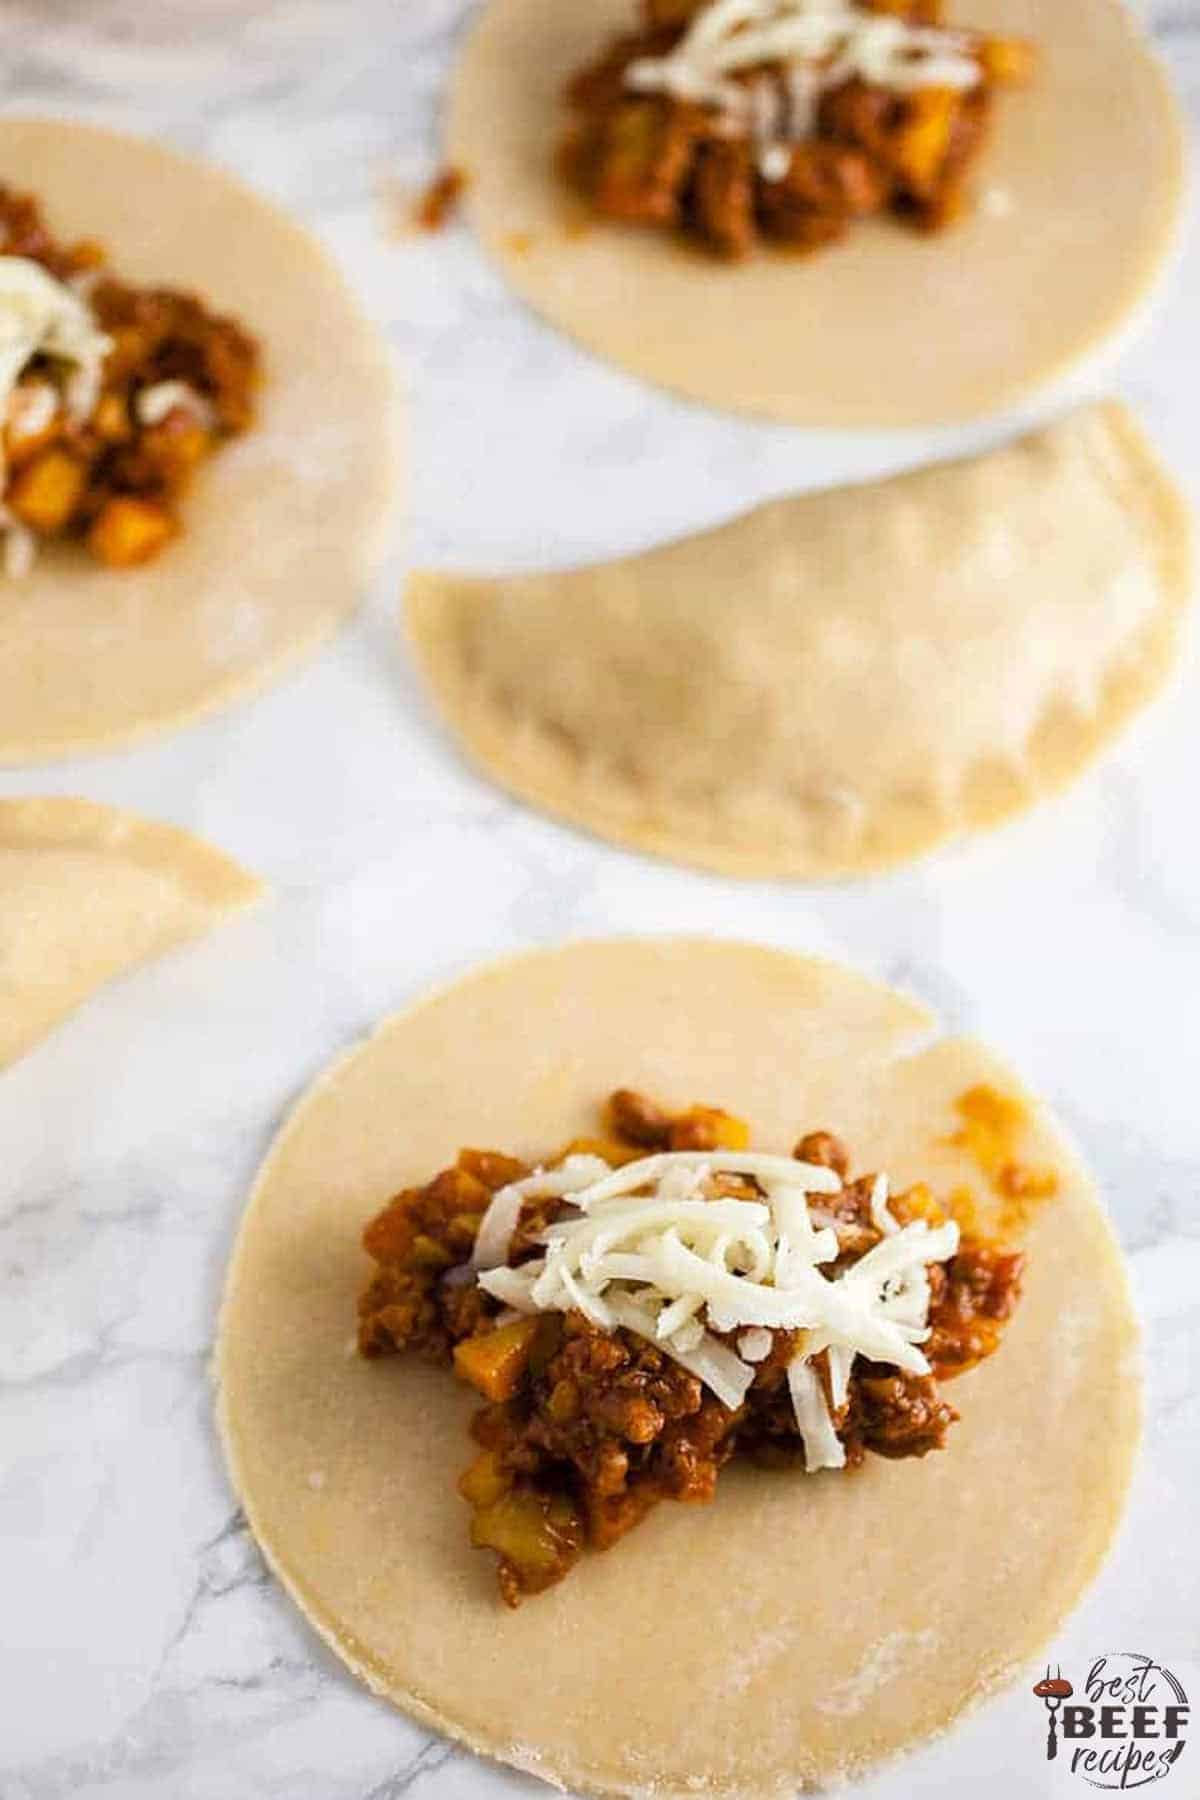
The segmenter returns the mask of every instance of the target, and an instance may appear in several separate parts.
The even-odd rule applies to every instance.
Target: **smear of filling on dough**
[[[563,171],[599,214],[629,223],[683,231],[725,258],[745,257],[760,237],[805,250],[840,238],[854,219],[887,212],[928,231],[946,227],[964,208],[967,179],[986,138],[996,89],[1028,79],[1034,54],[1026,42],[942,26],[940,0],[642,0],[642,29],[615,41],[601,59],[573,78],[567,93],[576,121],[563,150]]]
[[[180,529],[180,504],[199,466],[224,441],[251,426],[260,374],[259,346],[235,320],[214,314],[197,296],[165,288],[133,288],[106,272],[103,250],[92,241],[63,246],[50,235],[36,200],[0,184],[0,529],[5,574],[16,578],[28,572],[44,538],[78,539],[99,562],[117,568],[143,563],[157,555]]]
[[[452,165],[439,171],[419,197],[413,211],[413,221],[422,231],[435,232],[443,229],[456,212],[467,184],[464,172]]]
[[[923,1184],[893,1196],[882,1173],[851,1177],[848,1150],[828,1131],[809,1132],[788,1157],[752,1152],[745,1123],[713,1106],[672,1114],[630,1089],[610,1096],[605,1136],[576,1140],[534,1168],[502,1153],[468,1149],[426,1186],[402,1191],[366,1228],[363,1243],[378,1268],[360,1303],[359,1349],[369,1358],[406,1350],[452,1365],[486,1400],[472,1427],[480,1449],[459,1485],[472,1510],[470,1541],[497,1554],[500,1592],[510,1606],[562,1579],[587,1547],[608,1548],[662,1499],[710,1500],[720,1468],[736,1453],[773,1467],[852,1468],[870,1451],[894,1459],[939,1449],[957,1415],[938,1385],[994,1352],[1019,1296],[1022,1254],[980,1238],[966,1239]]]

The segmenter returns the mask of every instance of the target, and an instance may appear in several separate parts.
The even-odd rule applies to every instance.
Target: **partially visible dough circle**
[[[78,798],[40,797],[0,801],[0,1069],[24,1052],[101,985],[136,964],[203,933],[228,914],[248,906],[263,894],[262,884],[215,848],[175,827]]]
[[[235,1249],[218,1336],[219,1415],[233,1481],[270,1564],[321,1635],[370,1686],[426,1723],[510,1763],[585,1792],[753,1799],[855,1771],[946,1727],[962,1709],[1006,1680],[1048,1639],[1101,1563],[1122,1508],[1139,1422],[1134,1329],[1120,1256],[1091,1184],[1050,1117],[1034,1102],[1027,1153],[1060,1169],[1062,1190],[1032,1226],[1026,1296],[998,1355],[952,1387],[961,1418],[944,1453],[901,1464],[874,1459],[855,1477],[726,1472],[712,1507],[664,1507],[608,1555],[589,1557],[561,1587],[509,1614],[498,1604],[490,1560],[470,1551],[453,1481],[468,1457],[469,1396],[445,1373],[402,1359],[369,1366],[352,1353],[355,1301],[366,1272],[358,1232],[388,1194],[444,1165],[464,1142],[533,1154],[595,1124],[598,1099],[623,1081],[679,1104],[703,1097],[747,1116],[760,1146],[786,1151],[799,1130],[820,1124],[845,1133],[862,1168],[886,1166],[900,1185],[925,1176],[940,1194],[978,1174],[946,1140],[955,1095],[981,1079],[1016,1087],[1011,1074],[975,1042],[930,1039],[933,1021],[922,1006],[840,967],[742,944],[666,939],[570,945],[487,967],[387,1023],[316,1082],[281,1132],[258,1179]]]
[[[267,377],[257,426],[206,464],[183,505],[183,533],[145,568],[111,571],[96,566],[75,546],[45,551],[28,579],[0,581],[0,764],[42,761],[126,744],[205,714],[256,689],[320,643],[357,604],[380,558],[396,475],[393,383],[384,345],[317,241],[263,198],[222,173],[146,140],[62,120],[0,119],[0,181],[35,193],[56,236],[99,238],[118,277],[193,290],[218,310],[235,313],[263,344]]]
[[[856,226],[845,242],[809,257],[763,253],[727,266],[657,232],[578,219],[554,165],[566,115],[561,96],[566,80],[636,17],[636,0],[490,0],[466,44],[453,87],[447,136],[449,158],[468,178],[466,206],[483,243],[523,300],[589,349],[636,375],[702,403],[806,425],[898,427],[946,423],[992,412],[1070,368],[1127,322],[1149,292],[1173,242],[1184,188],[1185,128],[1167,80],[1130,8],[1111,0],[953,0],[952,17],[981,28],[1032,37],[1040,47],[1039,69],[1027,90],[998,95],[994,139],[983,151],[974,185],[979,195],[998,194],[945,234],[924,236],[889,221]]]

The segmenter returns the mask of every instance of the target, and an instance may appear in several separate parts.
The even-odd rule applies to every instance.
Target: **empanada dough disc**
[[[235,313],[263,345],[266,376],[257,425],[208,461],[183,503],[183,530],[154,563],[117,572],[98,567],[77,545],[44,550],[28,579],[0,581],[0,763],[33,762],[122,745],[205,714],[259,687],[314,647],[355,607],[379,560],[395,483],[392,379],[384,347],[318,242],[266,201],[219,172],[147,141],[59,120],[0,119],[0,181],[36,194],[57,237],[98,237],[118,277],[195,291],[216,309]]]
[[[0,801],[0,1069],[25,1051],[100,986],[135,965],[192,938],[261,897],[263,885],[215,848],[175,827],[78,798],[40,797]]]
[[[953,0],[953,20],[1038,41],[1040,64],[1028,89],[998,95],[994,136],[977,165],[974,211],[944,235],[923,236],[891,221],[857,225],[842,243],[808,257],[762,251],[744,263],[727,265],[663,234],[598,221],[568,195],[554,164],[567,113],[561,98],[565,81],[635,20],[636,0],[490,0],[464,49],[451,95],[447,158],[467,176],[466,206],[483,244],[527,303],[582,344],[632,373],[706,404],[808,425],[897,427],[935,424],[987,414],[1070,368],[1127,322],[1153,285],[1172,243],[1184,192],[1185,132],[1175,99],[1131,7],[1104,0]]]
[[[838,966],[737,943],[677,940],[581,943],[490,966],[389,1022],[318,1081],[281,1132],[258,1180],[235,1250],[218,1337],[219,1414],[233,1481],[270,1564],[321,1635],[368,1685],[428,1724],[519,1767],[585,1792],[753,1799],[851,1772],[946,1727],[963,1708],[1011,1676],[1050,1636],[1099,1566],[1121,1511],[1139,1424],[1135,1334],[1119,1252],[1090,1182],[1050,1118],[1034,1102],[1024,1153],[1059,1170],[1060,1192],[1031,1225],[1026,1293],[999,1353],[952,1386],[961,1417],[944,1452],[906,1463],[872,1459],[854,1476],[727,1470],[711,1507],[664,1506],[608,1554],[588,1556],[564,1584],[509,1614],[498,1601],[491,1558],[469,1549],[455,1478],[469,1459],[470,1395],[446,1372],[403,1358],[368,1365],[353,1352],[357,1296],[369,1270],[358,1240],[365,1221],[400,1186],[426,1179],[467,1143],[535,1155],[595,1126],[599,1101],[624,1082],[680,1105],[701,1098],[728,1106],[750,1121],[757,1146],[787,1152],[802,1129],[822,1125],[846,1134],[860,1169],[886,1167],[900,1185],[925,1177],[939,1195],[965,1183],[984,1201],[976,1168],[949,1144],[955,1096],[981,1080],[1015,1091],[1013,1076],[973,1041],[931,1041],[934,1021],[921,1005]]]
[[[474,761],[518,797],[617,842],[729,874],[814,879],[874,871],[1021,810],[1080,771],[1165,678],[1191,580],[1187,507],[1124,409],[1098,406],[984,456],[869,484],[775,501],[723,527],[622,561],[561,573],[492,579],[418,573],[409,583],[411,640],[441,710]]]

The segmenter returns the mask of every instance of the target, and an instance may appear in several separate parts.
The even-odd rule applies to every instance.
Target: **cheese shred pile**
[[[635,59],[626,70],[625,84],[635,92],[666,94],[680,101],[716,108],[735,129],[745,129],[756,143],[760,170],[766,179],[782,179],[791,160],[787,146],[813,135],[820,95],[855,78],[902,94],[925,86],[965,90],[981,82],[981,69],[964,34],[914,24],[893,14],[875,13],[849,0],[715,0],[698,11],[678,45],[666,56]],[[737,80],[739,74],[768,67],[782,67],[783,82]]]
[[[508,1185],[495,1194],[480,1226],[472,1265],[480,1287],[517,1313],[578,1311],[601,1330],[625,1329],[648,1340],[703,1382],[727,1408],[739,1408],[779,1329],[806,1334],[788,1370],[789,1387],[808,1470],[843,1467],[845,1457],[813,1358],[827,1351],[833,1411],[844,1405],[854,1358],[860,1355],[922,1376],[930,1367],[919,1346],[928,1336],[929,1264],[947,1260],[958,1249],[958,1228],[952,1221],[932,1230],[924,1220],[901,1227],[888,1208],[887,1177],[876,1177],[870,1214],[882,1240],[838,1275],[823,1272],[840,1254],[835,1231],[813,1222],[808,1199],[836,1195],[843,1184],[832,1169],[786,1157],[739,1151],[656,1153],[614,1170],[597,1157],[580,1155]],[[565,1201],[569,1210],[537,1239],[541,1254],[510,1268],[508,1255],[525,1201],[549,1196]],[[714,1179],[725,1175],[753,1183],[750,1197],[713,1190]]]

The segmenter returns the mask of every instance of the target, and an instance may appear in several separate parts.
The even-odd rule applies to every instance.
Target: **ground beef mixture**
[[[607,1549],[662,1499],[711,1500],[720,1468],[736,1453],[769,1467],[796,1468],[803,1454],[785,1374],[803,1334],[778,1329],[741,1408],[733,1412],[666,1353],[632,1332],[600,1330],[578,1312],[502,1318],[501,1304],[477,1286],[464,1266],[493,1193],[531,1170],[507,1155],[468,1149],[426,1186],[402,1191],[366,1228],[363,1242],[377,1269],[360,1302],[359,1346],[368,1358],[407,1350],[455,1368],[486,1400],[471,1427],[480,1449],[458,1485],[472,1509],[471,1542],[497,1553],[500,1593],[510,1606],[562,1579],[586,1548]],[[940,1383],[992,1353],[1019,1297],[1022,1256],[982,1242],[964,1241],[948,1263],[930,1265],[929,1376],[856,1358],[845,1405],[831,1416],[852,1468],[870,1451],[889,1457],[919,1456],[940,1447],[957,1414],[941,1395]],[[609,1101],[606,1136],[574,1140],[549,1162],[579,1151],[599,1155],[615,1167],[659,1149],[744,1149],[749,1135],[741,1120],[707,1105],[672,1115],[641,1095],[621,1089]],[[847,1149],[830,1132],[813,1132],[798,1141],[796,1157],[835,1168],[845,1183],[840,1193],[811,1204],[814,1223],[831,1226],[839,1240],[838,1273],[881,1240],[871,1220],[872,1175],[850,1180]],[[527,1199],[508,1256],[514,1266],[541,1253],[537,1237],[565,1207],[559,1199]],[[888,1203],[897,1221],[943,1223],[944,1213],[920,1184]],[[760,1198],[749,1177],[721,1175],[713,1190]],[[813,1359],[830,1398],[824,1356]]]
[[[574,118],[560,157],[565,177],[599,215],[623,222],[679,232],[726,259],[744,258],[762,241],[810,251],[840,238],[856,219],[887,213],[927,232],[944,228],[964,210],[967,178],[986,139],[996,88],[1027,80],[1033,61],[1030,45],[1018,40],[963,33],[981,76],[974,87],[925,86],[902,93],[855,77],[823,90],[808,132],[787,148],[782,168],[766,175],[747,132],[714,107],[629,88],[626,70],[637,60],[663,57],[675,49],[704,0],[642,0],[643,28],[614,42],[600,59],[573,78],[566,96]],[[865,11],[892,14],[920,26],[940,24],[940,0],[860,0]],[[781,64],[739,71],[737,82],[767,88],[785,80]]]
[[[106,271],[103,248],[91,241],[62,245],[51,236],[35,198],[0,185],[0,255],[31,259],[84,295],[98,328],[112,340],[95,403],[86,419],[74,419],[61,401],[62,371],[43,355],[31,359],[14,390],[3,426],[2,502],[6,520],[39,538],[77,538],[99,562],[117,568],[143,563],[159,553],[180,528],[179,505],[199,465],[227,439],[245,431],[252,423],[260,372],[259,346],[235,320],[214,314],[194,295],[169,289],[131,287]]]

